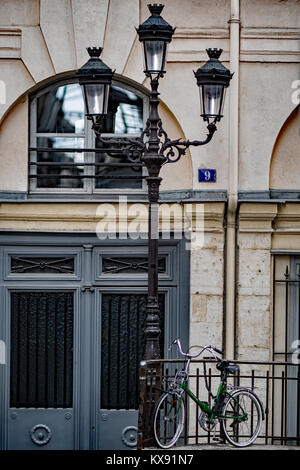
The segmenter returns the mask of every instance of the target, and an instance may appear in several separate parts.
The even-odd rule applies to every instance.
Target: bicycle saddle
[[[229,361],[222,361],[218,363],[217,364],[216,366],[218,370],[228,372],[226,373],[234,374],[238,372],[239,372],[240,369],[238,365],[231,365],[230,366]]]

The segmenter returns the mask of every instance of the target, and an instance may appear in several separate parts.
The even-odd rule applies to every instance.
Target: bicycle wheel
[[[251,445],[257,437],[260,431],[262,423],[262,413],[260,403],[254,394],[250,391],[241,389],[233,393],[225,404],[222,414],[225,418],[221,422],[225,436],[231,444],[237,447],[245,447]]]
[[[153,425],[154,436],[157,443],[161,448],[167,449],[174,445],[180,436],[183,429],[185,416],[185,409],[183,399],[177,392],[167,392],[161,396],[156,405],[154,410]]]

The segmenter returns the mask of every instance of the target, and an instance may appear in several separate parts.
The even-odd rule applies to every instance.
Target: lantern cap
[[[167,42],[171,42],[175,29],[168,23],[164,20],[160,14],[164,8],[164,4],[148,4],[148,8],[151,14],[149,18],[136,29],[139,36],[139,41],[152,40],[163,40]]]
[[[210,48],[205,50],[209,57],[208,61],[194,73],[197,80],[198,85],[213,83],[219,84],[228,87],[233,74],[218,60],[223,50],[216,48]]]
[[[109,78],[110,77],[112,78],[115,72],[103,62],[100,58],[103,49],[100,47],[88,47],[87,50],[90,57],[88,61],[77,71],[76,75],[83,78],[88,78],[92,79],[100,76]]]

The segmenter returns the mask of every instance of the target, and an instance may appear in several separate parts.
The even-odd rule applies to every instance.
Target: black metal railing
[[[288,402],[294,401],[298,405],[293,410],[293,426],[294,432],[298,437],[300,433],[300,412],[299,408],[300,402],[299,369],[294,368],[290,369],[290,361],[299,363],[299,356],[296,354],[298,347],[300,336],[300,271],[299,258],[287,255],[275,255],[273,265],[273,342],[272,346],[273,356],[273,360],[276,364],[281,361],[285,361],[282,366],[280,371],[281,377],[293,376],[294,381],[289,383],[285,380],[281,379],[281,392],[277,391],[277,396],[280,395],[281,399],[281,408],[284,410],[282,415],[287,416],[287,420],[281,420],[280,424],[281,428],[280,435],[287,436],[289,424],[288,421],[291,421],[291,407]]]
[[[297,272],[291,272],[289,266],[286,265],[284,269],[280,264],[279,257],[275,257],[273,267],[273,355],[273,360],[282,360],[286,361],[290,360],[294,350],[290,347],[294,339],[300,339],[300,301],[300,274],[299,265],[297,265]],[[280,340],[276,339],[280,330]],[[276,268],[279,264],[279,269]]]
[[[265,418],[259,435],[256,441],[257,444],[268,445],[272,444],[300,446],[299,419],[299,405],[300,372],[299,365],[289,362],[232,361],[240,366],[240,372],[235,376],[229,376],[228,385],[253,387],[263,404]],[[154,446],[152,431],[152,419],[155,403],[166,386],[168,378],[172,377],[178,368],[182,368],[184,361],[176,360],[145,361],[140,370],[139,436],[138,449]],[[212,405],[212,399],[205,387],[203,367],[203,363],[206,362],[207,378],[209,387],[215,395],[220,379],[220,374],[217,370],[213,361],[205,360],[191,361],[189,387],[197,397]],[[212,443],[212,437],[223,438],[220,434],[219,425],[215,434],[203,430],[200,425],[198,419],[201,410],[195,406],[193,401],[186,396],[187,417],[182,437],[178,440],[179,445],[208,444]]]
[[[113,188],[120,186],[136,188],[142,187],[142,182],[146,177],[144,169],[144,165],[141,160],[141,153],[130,149],[118,148],[77,148],[69,147],[59,148],[43,147],[29,147],[29,181],[33,184],[33,189],[50,187],[63,188],[83,188],[84,182],[86,180],[94,181],[95,189],[110,186]],[[87,160],[88,153],[92,155],[92,161]]]

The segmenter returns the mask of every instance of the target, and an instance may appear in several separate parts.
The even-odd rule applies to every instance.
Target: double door
[[[2,447],[8,449],[134,449],[137,442],[138,402],[139,396],[139,364],[144,355],[147,287],[147,247],[141,244],[128,246],[85,243],[76,246],[75,241],[67,246],[3,246],[2,294],[4,315],[2,319],[2,330],[7,352],[7,362],[2,368],[2,388],[3,398],[1,411],[3,419]],[[183,271],[179,270],[180,258],[180,243],[161,245],[159,262],[160,270],[160,291],[159,295],[161,336],[160,344],[162,356],[167,350],[167,346],[175,336],[187,336],[187,297],[185,282],[187,263],[181,262]],[[180,307],[184,308],[185,315],[180,314]]]

